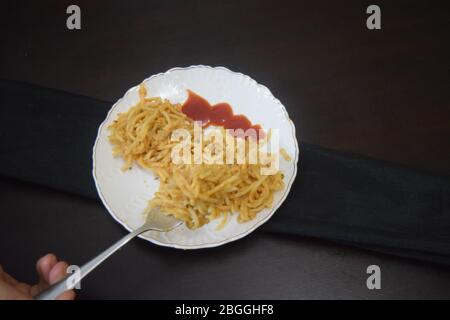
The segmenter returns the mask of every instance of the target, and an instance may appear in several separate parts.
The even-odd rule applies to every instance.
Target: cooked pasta
[[[238,222],[244,222],[254,219],[261,210],[272,206],[275,192],[284,189],[283,175],[280,170],[271,175],[261,175],[262,164],[235,163],[229,164],[175,164],[171,157],[172,149],[180,142],[172,141],[171,134],[176,129],[185,129],[194,137],[194,122],[182,112],[180,104],[173,104],[166,100],[156,97],[147,98],[146,88],[142,84],[139,89],[139,102],[125,113],[119,114],[117,118],[109,127],[111,133],[109,139],[113,146],[113,155],[122,157],[125,162],[122,170],[130,169],[134,163],[152,172],[159,178],[160,184],[159,189],[149,203],[147,211],[155,207],[160,207],[161,211],[185,222],[188,228],[194,229],[200,227],[214,219],[221,218],[218,229],[222,228],[233,213],[237,213]],[[214,143],[204,138],[202,148],[212,147]],[[286,156],[285,151],[281,155]],[[194,153],[193,147],[190,152]]]

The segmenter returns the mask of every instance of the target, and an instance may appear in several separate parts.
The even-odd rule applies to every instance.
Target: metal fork
[[[142,226],[128,234],[90,261],[83,265],[78,272],[67,276],[33,298],[37,300],[54,300],[61,294],[66,291],[72,289],[86,276],[109,257],[135,237],[147,231],[167,232],[172,230],[181,225],[181,221],[161,213],[159,209],[154,209],[149,212],[146,222]]]

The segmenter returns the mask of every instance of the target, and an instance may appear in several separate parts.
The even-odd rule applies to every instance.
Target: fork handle
[[[55,300],[58,296],[64,292],[72,289],[86,276],[93,270],[108,258],[114,253],[126,244],[135,237],[144,232],[150,230],[145,225],[129,233],[97,256],[85,264],[80,268],[80,272],[76,272],[63,278],[63,279],[56,283],[34,297],[35,300]]]

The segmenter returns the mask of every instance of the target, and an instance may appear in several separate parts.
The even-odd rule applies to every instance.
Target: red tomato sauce
[[[261,126],[259,125],[253,125],[249,119],[244,115],[235,115],[230,104],[224,102],[212,105],[205,99],[191,90],[188,90],[188,97],[182,106],[182,112],[195,121],[202,121],[204,129],[210,125],[221,126],[227,129],[242,129],[244,132],[249,129],[255,129],[258,138],[262,138],[263,131],[260,132]]]

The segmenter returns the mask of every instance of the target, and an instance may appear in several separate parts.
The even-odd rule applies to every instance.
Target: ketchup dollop
[[[230,104],[223,102],[212,105],[204,98],[189,89],[188,92],[188,97],[182,106],[182,112],[195,121],[202,121],[204,129],[210,125],[221,126],[227,129],[242,129],[245,131],[249,129],[255,129],[258,138],[262,137],[262,129],[260,125],[253,125],[249,119],[244,115],[235,115]]]

